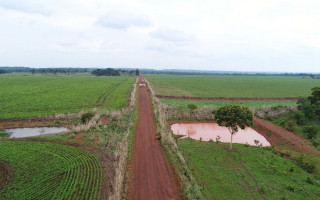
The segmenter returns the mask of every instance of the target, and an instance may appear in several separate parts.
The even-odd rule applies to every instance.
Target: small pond
[[[226,127],[222,127],[215,123],[176,123],[171,125],[171,129],[175,135],[183,136],[182,138],[190,137],[191,138],[197,140],[207,141],[213,140],[214,141],[218,140],[225,143],[230,143],[231,135],[229,131]],[[256,141],[257,142],[263,146],[270,146],[270,143],[266,139],[266,138],[251,128],[248,127],[243,130],[239,128],[239,131],[233,135],[233,143],[247,144],[252,145],[257,145]]]
[[[37,136],[47,134],[60,133],[66,131],[68,131],[68,129],[64,127],[38,127],[34,128],[20,128],[10,129],[6,129],[1,132],[4,132],[9,133],[10,137],[8,138],[21,138],[26,137]]]

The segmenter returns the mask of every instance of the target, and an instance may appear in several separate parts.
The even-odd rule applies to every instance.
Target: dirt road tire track
[[[172,169],[168,168],[166,161],[163,156],[159,142],[156,138],[155,120],[153,115],[151,99],[148,91],[146,87],[139,87],[138,92],[138,121],[135,135],[134,150],[134,159],[132,167],[132,179],[130,182],[130,187],[128,197],[131,200],[167,200],[180,199],[178,186]],[[140,76],[140,84],[142,80]]]

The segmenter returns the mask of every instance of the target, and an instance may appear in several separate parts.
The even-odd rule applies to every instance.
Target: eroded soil
[[[281,149],[291,149],[299,151],[303,153],[319,156],[320,156],[320,153],[310,147],[311,145],[307,140],[291,132],[290,132],[283,128],[263,120],[256,117],[254,119],[255,125],[254,129],[265,137],[270,143],[272,145]]]

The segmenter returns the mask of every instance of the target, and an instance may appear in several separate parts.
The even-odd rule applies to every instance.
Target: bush
[[[194,110],[198,108],[197,107],[195,104],[189,104],[187,105],[190,110]]]
[[[308,140],[309,139],[316,138],[318,133],[319,128],[317,127],[319,126],[314,125],[310,125],[305,127],[304,127],[303,131],[306,133],[307,133]]]
[[[285,123],[285,129],[289,131],[294,132],[296,130],[297,126],[297,125],[296,121],[292,120],[291,120]]]
[[[307,98],[299,98],[297,102],[298,107],[297,105],[298,110],[302,111],[307,118],[310,119],[314,119],[316,115],[316,111],[315,106],[311,104],[310,100]]]
[[[90,121],[94,115],[95,114],[91,112],[87,112],[87,113],[82,114],[81,118],[81,122],[84,124]]]
[[[311,160],[310,159],[306,159],[304,155],[301,155],[297,160],[297,165],[304,170],[309,173],[313,173],[314,172],[316,168],[316,164]]]
[[[307,120],[304,113],[300,112],[295,112],[293,115],[293,116],[295,119],[298,125],[302,125],[306,124]]]

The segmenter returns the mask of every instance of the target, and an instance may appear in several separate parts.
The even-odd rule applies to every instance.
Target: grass
[[[83,110],[89,110],[95,107],[102,109],[113,110],[119,110],[127,106],[132,85],[136,79],[132,77],[116,77],[64,76],[30,76],[8,75],[0,75],[0,94],[1,98],[0,102],[0,120],[38,116],[50,115],[60,113],[72,113],[79,112]]]
[[[15,170],[13,177],[9,177],[11,183],[5,185],[5,187],[0,193],[2,199],[89,199],[100,199],[101,186],[102,182],[102,169],[98,160],[91,154],[83,150],[74,147],[63,145],[41,142],[4,141],[0,141],[0,161],[10,164]]]
[[[310,89],[316,86],[320,86],[320,80],[316,79],[297,77],[266,76],[248,76],[214,75],[146,75],[146,77],[152,84],[156,92],[156,94],[172,96],[184,96],[207,97],[291,97],[306,96],[310,94]]]
[[[230,144],[196,141],[191,139],[179,139],[178,144],[197,182],[202,187],[202,191],[206,199],[225,199],[229,200],[236,199],[251,199],[250,194],[256,199],[261,199],[259,192],[263,195],[265,199],[317,199],[320,195],[320,179],[318,175],[308,173],[295,164],[293,161],[274,154],[271,150],[238,144],[234,144],[236,151],[232,152],[227,150]]]
[[[184,107],[186,108],[188,104],[193,104],[199,106],[197,107],[202,107],[206,106],[211,107],[219,107],[227,105],[243,105],[251,107],[259,108],[265,106],[285,106],[296,105],[296,101],[234,101],[230,102],[222,101],[207,101],[187,100],[178,100],[164,99],[160,99],[161,102],[170,106],[179,107]]]
[[[7,138],[11,135],[9,133],[3,132],[0,131],[0,138]]]

